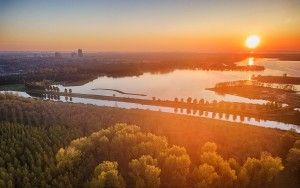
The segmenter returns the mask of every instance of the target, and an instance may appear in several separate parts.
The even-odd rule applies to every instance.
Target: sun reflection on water
[[[250,66],[254,65],[254,58],[253,57],[249,57],[247,65]]]
[[[249,74],[248,76],[248,80],[251,81],[252,80],[252,76],[254,75]]]

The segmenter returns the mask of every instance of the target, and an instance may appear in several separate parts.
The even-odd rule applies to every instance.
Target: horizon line
[[[140,51],[112,50],[104,50],[100,51],[96,50],[86,50],[86,52],[83,48],[79,48],[75,50],[0,50],[0,53],[53,53],[57,52],[62,53],[68,53],[77,52],[78,49],[82,49],[84,54],[85,53],[183,53],[202,54],[217,54],[215,53],[222,54],[245,54],[249,53],[254,54],[260,54],[271,53],[269,54],[275,53],[288,54],[288,53],[292,54],[296,54],[300,53],[300,50],[273,50],[261,51],[253,52],[245,50],[246,51],[223,51],[219,50],[211,51],[212,50],[192,51],[183,50],[173,51],[164,50],[158,51],[150,51],[152,50],[146,51]]]

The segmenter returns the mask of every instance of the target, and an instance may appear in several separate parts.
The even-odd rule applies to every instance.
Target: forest
[[[117,108],[39,100],[35,99],[28,99],[6,93],[0,95],[0,135],[1,139],[0,166],[0,187],[217,187],[299,187],[300,167],[300,135],[292,131],[283,131],[208,119],[134,109],[129,110]]]

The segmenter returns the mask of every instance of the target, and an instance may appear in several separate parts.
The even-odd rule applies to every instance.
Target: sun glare
[[[252,57],[251,56],[248,60],[247,65],[250,66],[254,65],[254,58]]]
[[[260,37],[256,35],[251,35],[249,36],[248,36],[245,43],[247,48],[253,49],[257,47],[260,43]]]

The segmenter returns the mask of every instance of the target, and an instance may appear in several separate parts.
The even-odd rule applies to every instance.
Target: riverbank
[[[232,102],[223,102],[225,101],[217,102],[215,101],[211,103],[207,102],[207,101],[188,98],[186,101],[182,99],[181,100],[175,99],[173,101],[169,100],[151,99],[143,99],[123,97],[86,94],[76,93],[70,93],[60,92],[46,91],[32,90],[28,93],[38,95],[41,97],[49,97],[50,95],[57,96],[75,97],[80,98],[92,99],[112,101],[117,101],[121,102],[134,103],[145,105],[159,106],[164,107],[170,107],[175,109],[183,109],[203,111],[213,112],[214,115],[225,116],[226,118],[226,114],[231,114],[236,116],[240,116],[242,120],[246,117],[250,117],[261,120],[269,120],[276,121],[298,125],[300,125],[300,120],[299,118],[300,112],[294,110],[288,107],[284,107],[279,104],[269,104],[263,105]]]

